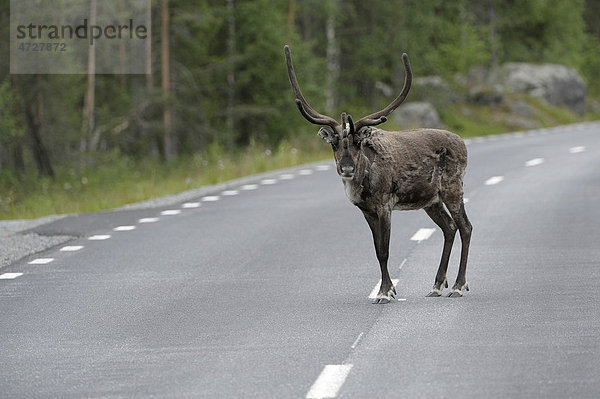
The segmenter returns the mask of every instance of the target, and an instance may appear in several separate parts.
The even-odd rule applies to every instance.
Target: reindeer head
[[[376,126],[386,121],[388,115],[398,107],[405,99],[410,89],[412,81],[412,72],[407,54],[403,53],[403,58],[406,74],[403,88],[400,94],[384,109],[364,117],[354,123],[351,116],[341,113],[341,124],[331,117],[318,113],[307,103],[300,89],[294,70],[292,62],[290,49],[287,44],[284,48],[289,79],[295,96],[295,102],[301,114],[311,123],[322,126],[317,134],[332,146],[337,167],[338,174],[345,180],[351,180],[354,176],[362,150],[361,144],[364,139],[369,137],[371,133],[370,126]]]

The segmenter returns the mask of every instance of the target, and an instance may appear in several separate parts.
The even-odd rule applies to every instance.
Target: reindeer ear
[[[355,140],[357,144],[361,142],[361,141],[370,137],[371,137],[373,129],[369,126],[365,126],[365,127],[360,128],[356,134],[355,135]]]
[[[332,129],[328,127],[321,127],[318,132],[318,135],[325,141],[330,144],[334,146],[336,145],[338,141],[338,137]]]

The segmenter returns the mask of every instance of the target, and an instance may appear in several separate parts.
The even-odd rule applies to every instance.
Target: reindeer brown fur
[[[457,229],[460,234],[462,245],[459,270],[456,281],[448,297],[462,296],[465,290],[469,290],[466,278],[466,270],[472,227],[466,214],[463,199],[463,179],[467,163],[467,151],[463,140],[457,135],[448,131],[433,129],[417,129],[392,132],[370,127],[384,123],[388,115],[404,101],[409,92],[412,80],[412,73],[408,56],[403,54],[406,75],[403,89],[396,99],[382,110],[362,118],[355,123],[350,115],[341,114],[341,123],[328,116],[320,114],[309,105],[301,93],[293,67],[290,50],[287,44],[284,48],[289,78],[295,97],[295,102],[301,113],[309,122],[323,126],[318,134],[332,146],[338,174],[342,179],[348,199],[361,210],[372,232],[376,253],[382,274],[380,290],[373,303],[388,303],[395,297],[396,291],[388,272],[389,243],[391,228],[391,214],[393,210],[411,210],[424,209],[429,216],[442,230],[444,237],[443,251],[433,288],[427,296],[441,296],[443,289],[448,287],[446,275],[451,250]]]

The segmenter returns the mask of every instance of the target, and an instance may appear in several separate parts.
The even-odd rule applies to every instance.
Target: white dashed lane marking
[[[364,334],[362,331],[358,336],[354,342],[351,346],[351,349],[355,349],[360,341]]]
[[[78,251],[84,248],[83,246],[65,246],[60,249],[61,252],[73,252]]]
[[[119,226],[114,228],[113,230],[118,232],[127,231],[131,231],[135,229],[136,229],[136,227],[132,225],[122,225],[124,226]]]
[[[260,182],[261,185],[273,185],[277,183],[277,180],[275,179],[265,179]]]
[[[353,366],[352,364],[343,364],[339,365],[326,365],[321,373],[310,389],[306,396],[307,399],[335,398],[345,381]]]
[[[280,181],[281,180],[289,180],[294,179],[295,175],[291,174],[283,174],[279,176]]]
[[[206,196],[202,198],[201,201],[206,202],[215,202],[219,200],[221,198],[218,196]]]
[[[2,273],[4,274],[0,274],[0,280],[5,280],[14,279],[19,277],[23,275],[23,273]]]
[[[88,240],[95,241],[99,241],[106,240],[111,238],[111,235],[93,235],[88,238]]]
[[[486,180],[484,184],[488,186],[491,185],[495,185],[503,181],[505,177],[501,176],[494,176]]]
[[[39,265],[48,264],[54,261],[54,258],[37,258],[39,259],[35,259],[29,262],[28,263],[28,264],[35,265]]]
[[[407,258],[405,258],[401,263],[399,267],[400,271],[401,270],[407,261]]]
[[[316,168],[317,171],[326,171],[331,169],[331,165],[318,165]]]
[[[221,195],[226,196],[234,196],[239,194],[239,191],[237,190],[226,190],[221,193]]]
[[[179,215],[181,212],[181,210],[166,210],[159,213],[163,216],[170,216]]]
[[[192,209],[200,207],[202,205],[198,202],[190,202],[186,203],[183,203],[181,207],[185,209]]]
[[[248,184],[240,187],[241,190],[247,191],[252,190],[256,190],[258,187],[258,185],[256,184]]]
[[[535,158],[525,162],[525,166],[528,167],[536,166],[541,164],[544,163],[544,159],[542,158]]]
[[[435,228],[420,228],[410,239],[410,240],[419,242],[420,243],[421,241],[429,239],[434,232],[435,232]]]
[[[303,169],[298,172],[298,175],[311,175],[313,174],[313,170],[307,169]]]
[[[154,223],[159,221],[160,219],[157,217],[151,217],[147,218],[143,218],[138,220],[138,223]]]
[[[580,153],[585,151],[586,147],[584,146],[574,146],[576,147],[571,147],[569,150],[569,152],[573,154],[574,153]]]

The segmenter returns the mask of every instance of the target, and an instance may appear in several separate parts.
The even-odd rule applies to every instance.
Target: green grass
[[[255,143],[244,150],[231,153],[217,146],[213,146],[203,153],[181,157],[168,164],[155,160],[137,161],[119,154],[107,154],[95,160],[96,167],[57,167],[55,179],[39,179],[33,171],[20,177],[6,173],[0,174],[0,220],[11,219],[29,219],[54,214],[92,212],[116,207],[148,199],[172,194],[206,185],[213,184],[244,176],[330,158],[331,150],[316,137],[312,137],[304,144],[294,146],[288,142],[282,142],[275,150]]]
[[[590,112],[583,116],[564,108],[553,106],[540,99],[516,94],[509,94],[504,103],[494,107],[471,104],[449,104],[439,110],[440,117],[450,130],[455,132],[464,137],[484,136],[529,129],[520,123],[525,119],[534,127],[541,128],[599,119],[600,115]],[[526,118],[515,115],[506,103],[521,101],[530,107],[531,113]]]

